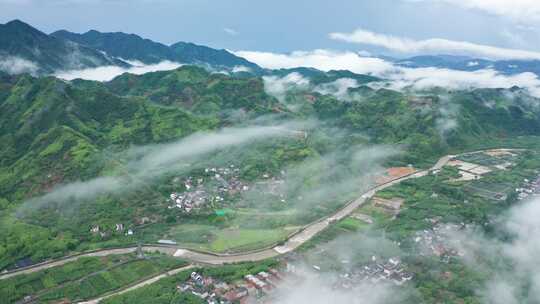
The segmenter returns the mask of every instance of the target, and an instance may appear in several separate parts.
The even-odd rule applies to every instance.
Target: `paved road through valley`
[[[146,252],[157,251],[198,263],[216,265],[231,263],[254,261],[258,261],[278,256],[290,252],[294,250],[306,242],[325,229],[331,224],[344,218],[352,213],[356,209],[367,201],[379,191],[409,179],[421,177],[427,175],[430,171],[441,169],[453,156],[449,155],[443,157],[431,168],[426,170],[418,171],[414,173],[374,187],[364,193],[357,199],[351,202],[335,213],[320,220],[307,225],[297,233],[293,235],[287,240],[283,244],[262,250],[233,254],[219,254],[205,253],[187,249],[179,248],[178,246],[148,245],[142,247]],[[128,247],[130,248],[110,249],[105,249],[97,251],[70,256],[57,260],[44,262],[22,269],[8,273],[0,274],[0,280],[15,276],[21,274],[26,274],[62,265],[76,260],[81,257],[96,256],[105,256],[115,254],[123,254],[135,252],[138,247]]]
[[[431,172],[443,168],[455,155],[448,155],[439,159],[435,165],[429,169],[420,171],[388,182],[374,187],[365,192],[361,196],[333,214],[320,220],[307,225],[297,233],[293,235],[281,245],[275,246],[271,248],[256,251],[234,254],[217,254],[198,252],[193,250],[180,248],[176,246],[150,245],[146,245],[141,248],[145,251],[154,252],[159,252],[191,261],[195,263],[215,265],[220,265],[228,263],[232,263],[254,261],[258,261],[278,256],[293,251],[335,222],[340,220],[348,216],[356,209],[373,197],[377,192],[409,179],[422,177],[427,175]],[[137,247],[127,247],[129,248],[106,249],[69,256],[53,261],[48,261],[15,271],[8,273],[0,274],[0,280],[18,275],[31,273],[61,265],[77,260],[81,257],[102,256],[132,253],[137,251]],[[103,300],[112,296],[121,294],[153,283],[165,277],[176,274],[182,271],[195,267],[195,265],[190,265],[180,268],[174,269],[100,297],[86,302],[81,302],[81,304],[95,304]],[[513,150],[511,149],[498,149],[501,150]],[[481,152],[483,151],[470,152],[470,153]]]

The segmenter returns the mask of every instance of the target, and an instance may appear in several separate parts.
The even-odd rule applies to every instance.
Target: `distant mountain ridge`
[[[231,69],[238,66],[242,66],[254,70],[260,70],[260,67],[255,64],[233,54],[223,49],[219,50],[208,47],[186,42],[179,42],[169,46],[143,38],[134,34],[128,34],[120,32],[110,33],[104,33],[94,30],[89,31],[83,34],[74,33],[64,30],[51,33],[52,36],[72,41],[107,53],[113,56],[127,60],[134,60],[142,62],[146,64],[153,64],[165,60],[174,61],[182,63],[206,65],[216,68],[220,68]]]
[[[465,56],[443,55],[423,55],[402,59],[394,59],[392,60],[395,64],[406,67],[415,68],[423,68],[427,67],[444,68],[465,71],[476,71],[484,69],[492,69],[506,75],[519,74],[519,73],[530,72],[540,75],[540,60],[491,60],[474,58]]]
[[[51,34],[51,36],[73,41],[79,44],[103,51],[112,56],[129,60],[136,60],[150,64],[157,63],[164,60],[175,60],[175,55],[169,47],[160,43],[155,42],[148,39],[144,39],[137,35],[133,34],[127,34],[119,32],[113,33],[102,33],[95,30],[91,30],[83,34],[74,33],[64,30],[60,30]]]
[[[262,70],[259,66],[225,50],[221,50],[186,42],[179,42],[171,46],[166,45],[146,39],[134,34],[117,33],[104,33],[94,30],[81,34],[60,30],[49,35],[19,20],[14,20],[4,24],[0,24],[0,70],[11,74],[28,73],[39,75],[53,74],[59,71],[75,70],[105,66],[131,67],[130,61],[137,61],[146,64],[155,64],[166,60],[181,63],[199,65],[210,69],[219,71],[223,70],[230,71],[237,67],[243,67],[255,72]]]
[[[35,65],[34,73],[51,73],[58,70],[80,69],[90,67],[96,67],[106,65],[111,65],[126,66],[126,64],[120,60],[112,58],[95,49],[83,46],[74,42],[48,35],[19,20],[15,20],[4,24],[0,24],[0,60],[8,58],[20,58],[29,62]]]
[[[376,80],[365,75],[345,75],[347,71],[333,71],[334,75],[323,75],[324,72],[304,68],[273,70],[264,69],[255,64],[224,49],[217,49],[188,42],[179,42],[169,46],[137,35],[118,32],[105,33],[94,30],[81,34],[60,30],[49,35],[19,20],[14,20],[0,26],[0,71],[10,74],[30,73],[36,75],[56,74],[56,72],[110,66],[131,67],[135,61],[145,64],[156,64],[163,61],[168,61],[202,66],[212,71],[240,72],[235,75],[248,77],[255,75],[281,75],[289,71],[296,71],[303,75],[323,79],[340,77],[353,78],[361,83]],[[530,72],[540,76],[540,60],[489,60],[464,56],[446,55],[423,55],[400,59],[383,56],[379,57],[398,66],[412,68],[442,68],[463,71],[475,71],[491,69],[503,74],[508,75]]]

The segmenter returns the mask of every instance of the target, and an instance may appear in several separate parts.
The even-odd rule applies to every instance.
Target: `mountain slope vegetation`
[[[187,42],[179,42],[171,46],[166,45],[142,38],[134,34],[126,34],[121,32],[111,33],[103,33],[93,30],[80,34],[69,32],[65,30],[57,31],[49,35],[19,20],[14,20],[4,24],[0,24],[0,71],[15,74],[30,73],[34,75],[48,75],[71,70],[77,70],[107,66],[115,66],[125,68],[143,64],[155,64],[165,61],[199,65],[211,70],[222,71],[232,71],[237,68],[257,73],[263,71],[259,66],[229,52]]]
[[[69,40],[64,39],[51,36],[44,33],[19,20],[15,20],[4,24],[0,25],[0,59],[5,58],[4,60],[19,58],[27,61],[29,66],[22,72],[45,73],[51,73],[58,70],[65,70],[78,69],[108,65],[112,65],[127,66],[127,64],[119,60],[110,57],[92,48],[86,47]],[[12,68],[15,64],[9,62],[2,66],[5,68]]]
[[[137,240],[115,233],[100,236],[89,231],[97,222],[103,227],[111,227],[120,222],[141,230],[143,237],[150,241],[155,233],[162,233],[179,222],[204,223],[223,229],[237,224],[232,214],[224,218],[207,213],[177,218],[166,211],[165,198],[171,190],[166,181],[170,176],[140,187],[124,195],[101,196],[89,204],[79,205],[74,201],[70,204],[35,210],[23,216],[19,216],[21,204],[28,206],[29,199],[47,193],[60,185],[75,181],[126,174],[121,152],[133,146],[170,142],[200,131],[215,130],[223,127],[245,125],[247,121],[317,121],[315,127],[306,127],[305,138],[296,136],[263,142],[251,148],[225,149],[222,154],[241,168],[244,180],[255,180],[264,174],[278,175],[285,167],[319,163],[337,151],[346,151],[359,144],[389,145],[404,152],[390,159],[389,165],[426,167],[445,153],[502,145],[525,146],[535,144],[526,136],[537,136],[540,131],[540,113],[535,99],[516,88],[512,90],[483,89],[453,92],[434,90],[418,93],[376,89],[363,86],[347,90],[352,99],[341,100],[330,94],[325,95],[308,89],[290,91],[282,101],[266,93],[264,79],[257,77],[237,78],[221,74],[213,74],[195,66],[184,66],[176,70],[138,75],[125,74],[107,83],[78,80],[69,83],[53,77],[10,76],[2,74],[0,81],[0,206],[3,215],[0,219],[0,268],[14,267],[18,261],[29,258],[34,262],[75,251],[104,246],[132,244]],[[325,167],[304,167],[309,173],[299,185],[312,187],[337,180],[351,158],[339,156],[331,166],[337,165],[336,175],[322,176]],[[310,208],[308,213],[290,217],[282,217],[272,225],[285,226],[289,220],[299,225],[342,206],[344,199],[336,197],[333,206]],[[310,81],[314,83],[331,83],[341,76],[351,77],[350,73],[336,72],[324,74],[317,72]],[[242,223],[251,229],[257,225],[269,225],[267,219],[255,223],[248,221]]]
[[[219,50],[208,47],[186,42],[179,42],[169,46],[146,39],[144,39],[134,34],[127,34],[119,32],[113,33],[103,33],[93,30],[80,34],[70,32],[61,30],[50,35],[68,40],[105,52],[109,55],[127,60],[136,60],[148,64],[153,64],[166,60],[189,64],[198,64],[218,69],[224,68],[231,69],[237,66],[241,66],[255,70],[261,70],[256,64],[252,63],[225,50]]]

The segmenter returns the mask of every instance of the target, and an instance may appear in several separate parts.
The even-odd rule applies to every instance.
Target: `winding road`
[[[149,252],[159,252],[201,264],[216,265],[231,263],[258,261],[278,256],[293,251],[335,222],[340,220],[346,217],[376,194],[377,192],[406,180],[419,177],[426,176],[429,172],[440,169],[454,156],[448,155],[441,158],[434,166],[427,170],[417,171],[414,173],[376,186],[368,190],[355,200],[349,203],[337,212],[322,219],[307,225],[298,232],[294,234],[282,244],[273,247],[260,250],[234,254],[224,254],[206,253],[171,245],[147,245],[141,246],[143,250]],[[106,249],[69,256],[56,260],[48,261],[25,268],[2,274],[0,274],[0,280],[5,279],[21,274],[27,274],[54,267],[63,265],[83,257],[108,256],[106,255],[133,253],[137,250],[137,246],[125,248]]]
[[[435,165],[428,169],[415,172],[411,174],[373,187],[365,192],[358,198],[352,201],[333,214],[307,225],[287,239],[283,244],[260,250],[234,254],[222,254],[201,252],[172,245],[145,245],[141,247],[146,252],[159,252],[194,262],[194,264],[174,269],[99,297],[79,304],[96,304],[107,298],[127,292],[153,283],[163,278],[180,272],[195,267],[195,264],[218,265],[230,263],[259,261],[285,254],[296,249],[335,222],[347,217],[356,209],[373,197],[377,192],[402,182],[406,180],[425,176],[434,171],[443,168],[455,155],[448,155],[439,159]],[[0,280],[23,274],[27,274],[54,267],[63,265],[83,257],[96,257],[117,254],[124,254],[136,252],[138,248],[134,247],[98,250],[65,257],[60,259],[41,263],[0,275]]]

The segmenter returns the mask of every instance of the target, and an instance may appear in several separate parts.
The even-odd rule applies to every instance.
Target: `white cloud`
[[[514,31],[505,28],[501,31],[500,32],[500,36],[506,40],[513,45],[518,46],[516,47],[526,48],[530,47],[530,44],[524,36]]]
[[[359,86],[358,82],[354,79],[346,78],[341,78],[329,83],[324,83],[319,85],[314,88],[314,92],[315,91],[324,95],[332,95],[341,100],[348,100],[352,99],[352,95],[348,93],[350,88],[355,88]]]
[[[42,196],[33,198],[27,201],[20,207],[19,212],[23,212],[37,208],[48,206],[52,204],[80,203],[84,201],[94,199],[103,194],[110,194],[121,193],[137,187],[142,183],[150,181],[164,174],[187,166],[196,159],[228,147],[246,145],[261,140],[288,136],[298,128],[306,127],[308,123],[287,122],[278,125],[260,126],[250,126],[242,128],[226,128],[213,132],[199,132],[171,143],[136,147],[125,152],[127,159],[126,166],[129,176],[98,177],[90,180],[74,182],[56,187],[50,192]]]
[[[265,68],[274,69],[300,67],[310,67],[325,71],[343,69],[347,69],[356,73],[364,74],[382,72],[392,67],[392,64],[378,58],[368,57],[361,56],[359,53],[349,52],[342,52],[330,50],[319,49],[311,51],[296,51],[289,54],[282,54],[267,52],[241,51],[233,52],[238,56],[243,57],[250,61],[254,62]]]
[[[446,69],[432,68],[419,68],[415,69],[409,68],[402,68],[390,72],[385,75],[387,79],[394,81],[389,85],[395,89],[401,89],[411,86],[417,89],[426,89],[434,87],[441,87],[451,89],[491,88],[509,88],[513,86],[518,86],[529,89],[532,94],[540,97],[540,81],[536,75],[532,73],[524,73],[508,76],[500,74],[496,71],[488,69],[469,72]]]
[[[140,74],[151,72],[176,69],[182,65],[180,63],[168,61],[162,61],[162,62],[150,65],[144,65],[139,62],[129,62],[135,66],[128,68],[124,68],[116,66],[104,66],[95,68],[91,68],[79,70],[61,71],[56,73],[55,76],[66,80],[71,80],[79,78],[88,80],[103,81],[109,81],[118,76],[125,73]]]
[[[238,35],[239,33],[239,32],[231,28],[224,28],[223,31],[229,35],[234,36]]]
[[[537,219],[540,215],[540,200],[537,198],[530,201],[521,203],[512,207],[507,214],[501,216],[497,225],[501,231],[501,235],[505,235],[504,241],[496,238],[488,237],[482,233],[480,229],[470,229],[463,231],[456,231],[453,236],[463,247],[459,249],[465,253],[464,262],[475,271],[489,273],[485,287],[478,291],[486,304],[539,303],[540,299],[540,261],[538,257],[540,253],[540,240],[538,236],[540,229],[540,223]]]
[[[276,97],[279,101],[284,102],[287,91],[295,89],[304,90],[309,87],[309,80],[303,77],[299,73],[293,72],[283,77],[271,76],[265,76],[263,77],[265,92],[270,95]]]
[[[26,208],[32,208],[47,205],[54,202],[79,201],[95,198],[100,195],[113,192],[122,187],[127,187],[124,180],[113,177],[100,177],[84,182],[78,181],[57,187],[52,191],[36,199],[32,199],[22,206],[20,210],[26,210]]]
[[[340,100],[349,101],[355,98],[359,98],[360,97],[349,93],[349,89],[358,87],[360,85],[356,80],[348,78],[340,78],[334,81],[317,85],[312,84],[307,78],[296,72],[292,72],[282,77],[274,76],[264,76],[263,78],[265,90],[266,93],[275,97],[281,102],[285,103],[286,94],[291,91],[310,91],[317,92],[324,95],[332,95]],[[295,107],[288,105],[289,109],[294,111]]]
[[[441,95],[439,98],[439,104],[440,104],[438,117],[435,122],[435,126],[439,133],[442,138],[445,139],[447,134],[458,127],[458,117],[460,114],[460,108],[459,104],[452,103],[448,96]]]
[[[356,73],[374,75],[388,80],[386,87],[399,90],[404,88],[423,89],[438,87],[453,89],[488,88],[508,88],[518,86],[527,89],[533,96],[540,97],[540,81],[534,73],[524,73],[512,75],[503,75],[492,69],[486,69],[471,72],[436,68],[408,68],[396,66],[389,62],[379,58],[363,57],[356,53],[325,50],[315,50],[313,51],[297,51],[290,54],[283,54],[264,52],[242,51],[235,53],[265,68],[277,69],[281,68],[310,67],[325,71],[332,70],[349,70]]]
[[[323,278],[320,274],[304,271],[301,281],[294,284],[294,288],[279,285],[275,293],[279,295],[279,303],[288,304],[316,304],[337,303],[366,304],[401,303],[405,293],[397,288],[388,284],[372,284],[365,282],[359,284],[350,290],[344,290],[332,288],[332,275],[325,275]],[[291,284],[291,282],[285,282],[283,285]]]
[[[503,48],[479,44],[463,41],[456,41],[438,38],[423,40],[416,40],[373,32],[362,29],[358,29],[350,33],[340,33],[338,32],[329,34],[330,38],[347,42],[371,45],[388,49],[397,52],[409,54],[438,53],[468,55],[491,59],[514,59],[519,60],[536,59],[540,59],[540,52],[529,51],[525,50]]]
[[[30,61],[20,57],[12,56],[6,56],[4,57],[0,57],[0,70],[8,73],[9,74],[20,74],[25,73],[36,74],[39,69],[38,65]]]
[[[365,260],[365,257],[400,256],[401,252],[398,245],[387,239],[371,233],[354,233],[340,236],[326,243],[319,244],[314,248],[302,254],[303,259],[291,264],[288,268],[292,270],[295,275],[291,276],[293,280],[288,276],[279,284],[273,293],[280,303],[287,304],[293,303],[298,304],[343,303],[352,304],[373,304],[410,303],[411,297],[417,298],[419,294],[411,284],[396,286],[388,281],[382,280],[375,283],[369,280],[351,280],[348,288],[336,288],[338,286],[350,279],[358,269],[358,261]],[[322,270],[313,270],[314,261],[320,263]],[[352,263],[341,263],[341,267],[330,262],[333,261],[348,261]],[[297,281],[293,278],[298,277],[302,279]]]
[[[238,65],[239,66],[234,66],[232,70],[233,73],[246,72],[251,72],[251,69],[249,67]]]
[[[434,2],[445,3],[462,7],[468,9],[474,9],[483,11],[495,15],[504,17],[522,23],[535,23],[540,22],[540,2],[537,0],[408,0],[408,2]]]

